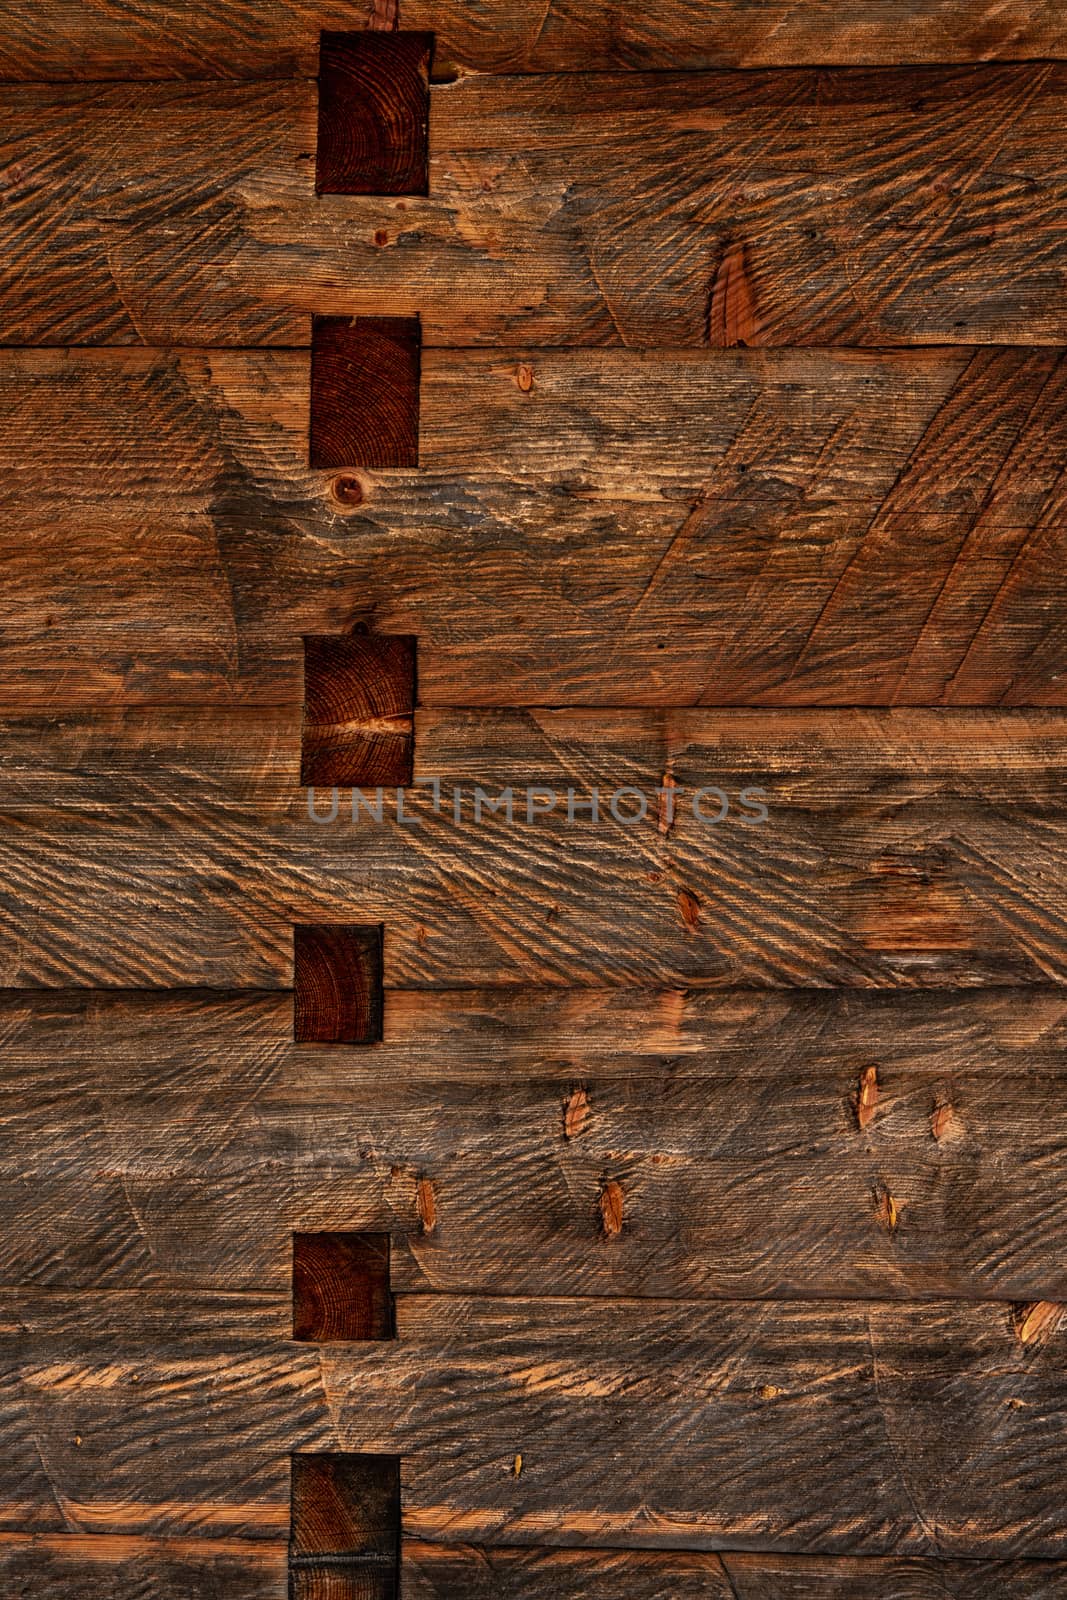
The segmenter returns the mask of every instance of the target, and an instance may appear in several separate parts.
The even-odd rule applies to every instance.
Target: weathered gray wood
[[[337,0],[196,0],[131,9],[112,0],[40,0],[31,9],[7,2],[3,9],[0,77],[7,79],[290,76],[316,72],[319,30],[400,26],[436,32],[439,73],[448,75],[450,64],[482,71],[584,72],[614,67],[695,68],[717,67],[1007,60],[1063,55],[1067,49],[1067,28],[1053,0],[839,0],[831,10],[790,5],[787,0],[720,0],[713,8],[690,0],[665,0],[653,10],[622,0],[507,0],[472,6],[461,0]]]
[[[429,344],[868,345],[1064,342],[1067,185],[1060,158],[1067,121],[1067,64],[1045,63],[937,70],[464,77],[431,93],[429,198],[315,197],[316,90],[312,82],[11,86],[0,97],[0,167],[8,176],[0,234],[5,260],[3,343],[306,344],[310,315],[419,315]]]
[[[1062,1220],[1062,1132],[1056,1115],[1067,1070],[1067,995],[1054,991],[927,995],[550,993],[388,994],[385,1044],[371,1051],[293,1046],[288,996],[11,994],[0,1006],[3,1060],[0,1281],[124,1288],[147,1284],[288,1289],[292,1232],[346,1229],[391,1233],[393,1288],[543,1294],[988,1296],[1067,1299],[1067,1275],[1057,1243]],[[607,1181],[620,1187],[622,1231],[608,1238],[599,1200]],[[860,1080],[873,1068],[876,1081],[859,1116]],[[427,1192],[436,1224],[425,1228]]]
[[[423,705],[931,703],[1063,704],[1065,697],[1067,364],[1056,352],[733,352],[656,354],[560,351],[427,353],[422,376],[422,471],[327,475],[305,468],[309,368],[303,352],[34,352],[0,352],[1,704],[17,711],[152,701],[299,703],[303,634],[340,633],[361,619],[380,632],[417,634]]]
[[[19,1531],[61,1532],[67,1514],[94,1531],[186,1536],[192,1527],[275,1539],[286,1513],[289,1448],[365,1450],[402,1455],[404,1530],[410,1538],[526,1545],[768,1549],[796,1553],[1060,1558],[1066,1545],[1058,1486],[1065,1471],[1063,1326],[1027,1344],[1005,1304],[707,1304],[591,1299],[525,1300],[400,1297],[396,1342],[311,1348],[279,1339],[287,1302],[184,1295],[19,1296],[11,1302],[1,1352],[9,1401],[1,1437],[9,1472],[0,1517]]]
[[[7,920],[0,933],[0,970],[7,985],[289,987],[294,922],[385,922],[385,968],[390,986],[455,988],[490,984],[899,987],[1062,982],[1067,971],[1063,821],[1064,718],[1060,712],[426,712],[416,715],[416,781],[441,781],[442,809],[435,815],[429,787],[407,797],[414,823],[352,815],[348,794],[335,822],[309,820],[306,794],[297,787],[298,714],[143,708],[124,717],[32,723],[4,736],[10,780],[0,789],[11,824],[0,843]],[[721,824],[693,817],[694,794],[711,784],[732,807]],[[506,787],[520,794],[512,815],[472,812],[475,786],[495,801]],[[647,804],[646,819],[630,826],[604,808],[622,785],[642,791],[616,803],[621,816]],[[556,809],[527,821],[527,789],[556,793]],[[765,790],[768,820],[754,825],[744,793]],[[673,822],[658,794],[667,777],[675,784]],[[721,799],[704,796],[704,816],[721,815]],[[600,821],[587,811],[592,788],[599,790]],[[318,814],[329,816],[330,795],[318,794]]]

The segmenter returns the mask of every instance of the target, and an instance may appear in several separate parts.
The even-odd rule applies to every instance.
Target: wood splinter
[[[854,1098],[857,1125],[861,1130],[865,1129],[874,1117],[879,1101],[879,1088],[877,1066],[869,1066],[861,1073],[858,1090]]]

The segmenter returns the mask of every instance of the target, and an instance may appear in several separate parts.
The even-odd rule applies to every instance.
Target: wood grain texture
[[[1060,1600],[1067,1591],[1067,1564],[1056,1562],[967,1562],[917,1558],[896,1560],[774,1556],[726,1552],[565,1551],[477,1546],[456,1549],[413,1540],[404,1549],[404,1593],[408,1600],[620,1600],[737,1600],[871,1600]]]
[[[382,1031],[382,925],[320,924],[294,927],[294,1015],[293,1038],[299,1043],[307,1042],[366,1046],[379,1042]]]
[[[0,844],[6,903],[0,931],[0,968],[8,985],[290,987],[293,923],[384,922],[392,986],[462,988],[489,984],[922,987],[1063,982],[1067,971],[1063,822],[1064,716],[1059,712],[865,711],[417,713],[415,785],[400,820],[383,794],[381,821],[346,795],[333,821],[330,795],[293,789],[299,728],[272,709],[245,713],[145,709],[111,718],[7,720],[1,794],[9,824]],[[675,816],[661,827],[661,790],[668,775],[675,788]]]
[[[1067,124],[1067,63],[931,70],[465,77],[431,91],[429,198],[315,197],[316,95],[312,82],[13,86],[1,95],[0,169],[9,175],[0,236],[6,261],[0,338],[6,344],[306,345],[311,316],[421,316],[425,344],[699,346],[734,338],[765,345],[1063,344],[1067,338],[1064,286],[1067,184],[1059,157]]]
[[[237,1538],[221,1539],[194,1532],[187,1538],[161,1538],[69,1532],[36,1535],[0,1530],[0,1576],[10,1596],[31,1596],[38,1600],[126,1600],[264,1600],[287,1600],[286,1545],[281,1542]]]
[[[478,71],[547,72],[636,68],[687,69],[726,66],[846,65],[1027,59],[1063,55],[1067,49],[1067,26],[1054,0],[949,0],[839,0],[830,11],[773,0],[720,0],[713,8],[692,0],[665,0],[652,11],[621,0],[526,0],[492,0],[473,9],[465,0],[401,0],[400,26],[434,31],[442,61]],[[132,10],[111,0],[41,0],[31,9],[5,5],[0,75],[6,79],[284,76],[315,73],[320,28],[395,27],[399,14],[392,0],[185,0],[177,27],[173,5]]]
[[[429,71],[433,44],[432,33],[366,31],[322,33],[319,66],[319,113],[316,158],[316,190],[319,194],[426,195],[428,188]]]
[[[295,1233],[293,1239],[293,1339],[315,1342],[332,1342],[340,1340],[387,1339],[394,1336],[394,1314],[390,1283],[390,1243],[388,1234],[326,1233]]]
[[[303,1450],[400,1454],[404,1533],[431,1541],[567,1547],[754,1548],[788,1554],[1064,1559],[1065,1538],[1057,1491],[1064,1467],[1062,1333],[1038,1349],[1020,1345],[1004,1304],[841,1302],[761,1305],[650,1301],[531,1300],[400,1297],[397,1341],[383,1345],[295,1346],[284,1339],[289,1299],[136,1295],[58,1296],[11,1294],[1,1353],[9,1402],[2,1435],[7,1468],[0,1519],[20,1532],[61,1533],[67,1514],[86,1532],[186,1536],[192,1527],[275,1539],[288,1516],[289,1440]],[[152,1479],[145,1482],[142,1451],[154,1439]]]
[[[286,996],[10,994],[0,1007],[5,1074],[2,1114],[0,1281],[61,1289],[92,1285],[268,1289],[290,1302],[290,1234],[341,1230],[390,1233],[394,1288],[494,1294],[937,1297],[1067,1301],[1067,1276],[1057,1244],[1063,1216],[1060,1104],[1067,1067],[1067,997],[1055,990],[917,995],[490,991],[388,995],[386,1041],[373,1055],[292,1045]],[[881,1085],[877,1114],[861,1130],[854,1109],[857,1084],[872,1061]],[[608,1181],[622,1192],[621,1228],[606,1232],[600,1198]],[[577,1085],[586,1097],[581,1128],[566,1119]],[[892,1195],[898,1226],[888,1231],[880,1211],[884,1194]],[[426,1230],[426,1192],[432,1196],[434,1229]]]
[[[755,1555],[732,1552],[589,1550],[437,1544],[412,1538],[403,1542],[402,1579],[406,1600],[620,1600],[773,1600],[809,1600],[815,1592],[829,1600],[1012,1600],[1062,1600],[1067,1593],[1067,1563],[1051,1561],[951,1561],[918,1557],[899,1559]],[[81,1600],[219,1600],[285,1600],[286,1546],[266,1540],[166,1539],[108,1535],[0,1533],[0,1575],[18,1593],[32,1583],[33,1600],[68,1600],[75,1589]]]
[[[418,317],[314,317],[312,334],[309,461],[312,468],[381,468],[418,466],[419,456],[419,393],[420,333]]]
[[[945,704],[1063,705],[1065,698],[1067,362],[1059,351],[637,353],[633,352],[425,352],[421,401],[421,471],[321,474],[307,471],[308,356],[281,352],[5,352],[0,355],[0,539],[6,579],[0,593],[0,695],[18,712],[148,702],[299,704],[303,635],[344,634],[359,622],[378,633],[419,635],[419,695],[424,705]]]

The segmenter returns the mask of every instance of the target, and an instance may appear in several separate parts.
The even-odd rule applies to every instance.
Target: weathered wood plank
[[[691,1551],[571,1550],[532,1547],[450,1546],[415,1539],[403,1541],[402,1593],[411,1600],[620,1600],[798,1600],[809,1600],[815,1592],[829,1600],[956,1600],[1062,1600],[1067,1593],[1067,1563],[1051,1561],[1014,1562],[753,1555]],[[0,1532],[0,1576],[16,1594],[21,1584],[39,1600],[116,1600],[286,1600],[286,1545],[262,1540],[175,1539],[62,1533],[29,1535]]]
[[[1060,1104],[1067,1065],[1067,995],[1057,991],[879,996],[849,994],[505,993],[389,994],[385,1043],[373,1052],[292,1045],[287,996],[8,995],[0,1004],[3,1058],[0,1281],[55,1285],[248,1287],[289,1293],[292,1232],[381,1230],[392,1235],[392,1288],[551,1294],[990,1296],[1026,1300],[1067,1296],[1067,1274],[1057,1242],[1063,1226]],[[608,1235],[599,1201],[606,1181],[619,1187],[622,1230]],[[874,1111],[859,1124],[858,1085],[875,1068]]]
[[[0,932],[0,970],[7,985],[289,987],[294,922],[385,923],[385,965],[391,986],[461,988],[488,984],[915,987],[1065,981],[1067,970],[1063,773],[1067,750],[1062,712],[428,712],[416,714],[416,783],[400,821],[383,800],[382,820],[340,804],[332,822],[329,793],[319,792],[313,821],[298,778],[299,713],[143,710],[123,716],[5,723],[2,797],[8,825],[0,842],[7,922]]]
[[[1028,59],[1063,55],[1067,49],[1067,26],[1054,0],[837,0],[832,10],[797,6],[785,0],[720,0],[713,8],[690,0],[665,0],[652,10],[621,0],[528,0],[489,0],[475,8],[461,0],[331,0],[185,0],[179,12],[164,4],[132,9],[109,0],[39,0],[33,8],[5,7],[0,76],[7,79],[282,76],[315,74],[320,30],[395,26],[434,31],[441,60],[479,71],[548,72],[644,67],[672,69],[729,66],[845,65]]]
[[[313,82],[20,86],[3,91],[0,168],[9,175],[2,221],[4,344],[306,344],[311,315],[420,315],[427,344],[568,344],[696,347],[718,342],[816,346],[1067,342],[1067,182],[1059,156],[1067,126],[1067,63],[928,70],[465,77],[431,91],[429,198],[315,197],[317,96]]]
[[[425,706],[554,704],[1065,703],[1067,358],[1050,351],[632,353],[628,351],[426,352],[422,383],[422,471],[326,475],[307,471],[308,356],[281,352],[3,352],[0,356],[1,697],[10,710],[175,701],[299,702],[302,634],[342,633],[361,620],[378,632],[418,635],[420,699]]]
[[[405,1546],[404,1593],[412,1600],[606,1600],[768,1600],[898,1600],[1061,1600],[1067,1592],[1067,1562],[1006,1562],[750,1555],[740,1553],[596,1551],[477,1547],[454,1548],[412,1540]]]
[[[455,1546],[408,1538],[403,1544],[403,1593],[412,1600],[615,1600],[722,1600],[810,1600],[814,1593],[833,1600],[947,1600],[1061,1600],[1067,1593],[1067,1562],[946,1562],[935,1558],[821,1557],[814,1555],[754,1555],[696,1550],[557,1550],[533,1547]],[[149,1539],[130,1534],[0,1534],[0,1575],[16,1595],[21,1584],[39,1600],[96,1600],[264,1600],[286,1600],[286,1544],[236,1539]]]
[[[607,1317],[603,1300],[471,1300],[439,1295],[400,1298],[396,1342],[308,1348],[281,1339],[288,1303],[186,1295],[11,1296],[0,1354],[10,1401],[1,1436],[10,1471],[0,1516],[18,1531],[60,1532],[67,1514],[85,1531],[185,1536],[193,1526],[226,1538],[237,1520],[247,1537],[275,1538],[288,1512],[288,1448],[400,1454],[405,1534],[434,1541],[529,1545],[764,1549],[790,1553],[962,1557],[1062,1557],[1067,1544],[1058,1491],[1065,1470],[1063,1324],[1043,1343],[1022,1344],[1004,1304],[750,1304],[616,1300]],[[149,1438],[153,1472],[143,1470]]]
[[[38,1600],[120,1600],[287,1600],[287,1553],[285,1542],[235,1538],[215,1539],[191,1532],[187,1538],[170,1538],[66,1532],[28,1534],[0,1530],[0,1577],[9,1595],[31,1595]]]

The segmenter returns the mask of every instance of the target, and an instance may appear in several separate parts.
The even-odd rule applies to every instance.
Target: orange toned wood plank
[[[740,341],[763,346],[870,346],[1067,343],[1065,272],[1067,183],[1059,157],[1067,127],[1067,62],[967,68],[462,77],[431,92],[429,196],[392,198],[314,195],[317,99],[313,82],[9,86],[0,96],[0,169],[8,178],[0,224],[5,270],[0,338],[5,344],[307,344],[311,316],[421,316],[426,345],[617,345],[658,349]]]
[[[658,352],[526,350],[423,353],[420,470],[312,473],[307,469],[308,355],[294,352],[0,352],[0,553],[0,693],[13,711],[179,702],[300,705],[302,635],[417,634],[420,700],[426,706],[930,704],[1058,705],[1067,701],[1067,361],[1058,350]]]
[[[251,77],[314,73],[320,29],[393,26],[434,31],[442,61],[481,71],[549,72],[651,67],[662,69],[755,66],[1004,60],[1062,56],[1067,50],[1067,27],[1055,0],[840,0],[830,9],[797,5],[788,0],[723,0],[713,8],[687,0],[667,0],[652,9],[612,0],[486,0],[476,8],[462,0],[346,0],[188,0],[180,7],[160,3],[134,10],[110,0],[41,0],[32,8],[12,10],[6,20],[0,71],[7,78]]]

